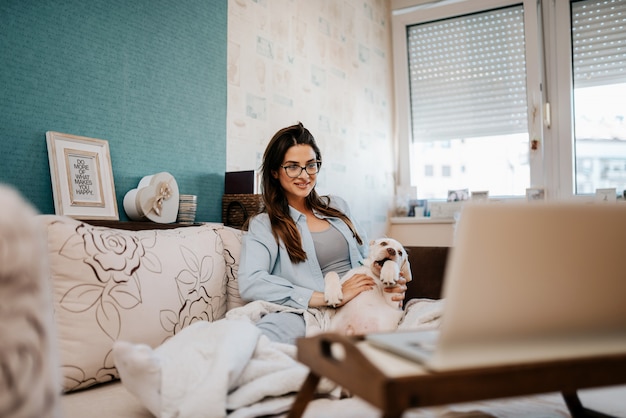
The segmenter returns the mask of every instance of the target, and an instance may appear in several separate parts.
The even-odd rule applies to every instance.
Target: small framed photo
[[[56,132],[48,131],[46,136],[55,210],[56,215],[64,215],[80,219],[96,219],[119,220],[108,141]]]
[[[455,190],[449,190],[448,193],[447,201],[449,202],[464,201],[469,200],[469,189],[459,189]]]
[[[616,188],[599,188],[595,190],[595,200],[599,202],[608,203],[616,203],[617,199],[617,195]]]
[[[543,188],[527,188],[526,191],[526,195],[527,201],[544,201],[545,199],[545,189]]]
[[[484,201],[488,200],[489,196],[489,192],[487,191],[472,191],[471,194],[471,200],[480,201]]]

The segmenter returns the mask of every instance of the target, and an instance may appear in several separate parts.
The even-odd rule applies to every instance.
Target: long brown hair
[[[264,210],[269,216],[273,234],[277,242],[283,241],[292,262],[301,262],[307,260],[307,253],[302,249],[301,237],[296,225],[290,214],[288,201],[278,178],[273,177],[272,173],[280,170],[285,155],[289,148],[295,145],[308,145],[312,147],[315,153],[317,161],[322,162],[321,153],[312,134],[300,123],[281,129],[271,139],[263,155],[262,172],[262,190]],[[362,241],[350,219],[342,212],[329,206],[330,200],[328,196],[320,197],[314,188],[304,201],[307,207],[327,216],[336,217],[344,221],[351,231],[360,246]]]

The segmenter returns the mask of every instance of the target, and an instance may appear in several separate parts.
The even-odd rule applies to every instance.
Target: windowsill
[[[455,221],[453,217],[390,217],[390,222],[388,232],[388,236],[397,240],[406,246],[452,246],[455,226]]]
[[[442,218],[420,217],[390,217],[390,223],[393,224],[451,224],[455,223],[454,218]]]

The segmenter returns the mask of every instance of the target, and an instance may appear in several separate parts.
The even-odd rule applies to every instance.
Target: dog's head
[[[368,262],[369,266],[376,276],[380,276],[381,269],[385,262],[390,260],[398,264],[399,268],[407,282],[412,279],[411,271],[407,253],[403,246],[396,240],[389,238],[380,238],[369,242],[369,247]]]

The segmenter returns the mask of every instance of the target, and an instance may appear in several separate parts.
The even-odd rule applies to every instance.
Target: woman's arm
[[[364,274],[356,274],[345,281],[342,285],[343,298],[337,307],[344,305],[354,298],[363,291],[371,290],[376,284],[373,278]],[[309,307],[317,307],[328,306],[323,292],[314,292],[313,293],[309,302]]]
[[[242,298],[246,300],[261,300],[302,309],[306,309],[313,292],[313,272],[308,263],[300,263],[295,265],[290,261],[285,249],[280,247],[273,236],[267,215],[262,214],[254,217],[250,222],[248,231],[243,236],[241,257],[238,274],[239,289]],[[318,281],[323,283],[323,278],[320,271]]]

